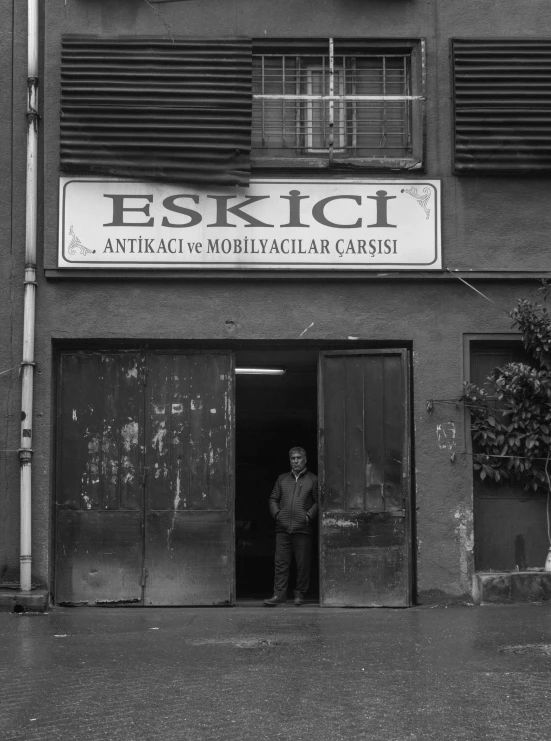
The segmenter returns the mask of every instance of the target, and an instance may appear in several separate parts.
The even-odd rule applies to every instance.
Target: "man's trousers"
[[[299,592],[304,596],[309,589],[311,553],[311,535],[302,533],[291,534],[284,532],[276,532],[274,595],[281,597],[286,597],[290,568],[293,554],[295,558],[297,573],[297,580],[295,594]]]

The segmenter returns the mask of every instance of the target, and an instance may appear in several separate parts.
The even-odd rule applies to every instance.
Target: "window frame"
[[[521,332],[505,332],[503,333],[464,333],[462,345],[462,381],[472,383],[472,372],[474,356],[479,350],[494,348],[498,350],[502,349],[505,350],[514,346],[523,349]],[[473,451],[470,414],[468,408],[463,407],[463,438],[464,448],[468,455],[472,457]]]
[[[334,65],[334,58],[342,55],[341,50],[334,54],[334,45],[341,43],[353,44],[364,53],[402,54],[410,56],[411,84],[410,96],[368,96],[370,100],[390,100],[405,99],[411,101],[410,129],[412,150],[411,155],[402,157],[364,157],[334,158],[325,151],[307,153],[293,157],[270,156],[251,152],[251,167],[256,170],[261,169],[327,169],[339,171],[356,171],[360,168],[371,171],[408,171],[425,172],[425,135],[426,44],[425,39],[368,39],[363,37],[356,39],[329,38],[325,39],[253,39],[253,57],[272,52],[272,44],[277,43],[281,53],[292,53],[298,56],[301,52],[306,53],[313,44],[327,43],[327,55],[330,67]],[[285,98],[286,96],[268,96],[253,92],[253,102],[260,100]],[[328,101],[331,116],[334,101],[343,99],[331,94],[321,97]],[[342,115],[346,118],[346,110],[344,105]],[[340,151],[335,147],[333,153]],[[306,96],[299,96],[307,100]]]

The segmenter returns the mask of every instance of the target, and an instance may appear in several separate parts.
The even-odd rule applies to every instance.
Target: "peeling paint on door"
[[[60,396],[63,418],[59,434],[61,492],[57,503],[56,600],[73,603],[104,604],[110,603],[183,604],[227,604],[232,602],[233,549],[232,510],[233,359],[230,353],[65,353]]]
[[[121,433],[124,449],[125,451],[129,452],[133,446],[137,446],[138,442],[138,421],[132,421],[123,426]]]
[[[181,499],[180,492],[181,482],[181,478],[180,467],[178,466],[176,477],[175,495],[173,503],[173,511],[171,524],[167,531],[167,550],[172,550],[172,534],[174,530],[176,523],[177,514],[179,507]]]
[[[210,604],[230,601],[233,539],[228,494],[231,477],[231,429],[227,415],[220,414],[221,407],[230,413],[232,394],[228,392],[233,376],[222,369],[231,369],[231,356],[223,353],[194,353],[175,355],[159,353],[154,356],[148,374],[150,392],[157,406],[166,405],[166,413],[152,420],[151,444],[146,453],[159,478],[148,481],[146,493],[146,556],[148,572],[145,594],[145,604]],[[156,436],[162,426],[163,439],[160,447]]]
[[[360,524],[356,521],[350,520],[343,517],[332,517],[324,517],[323,520],[324,525],[331,527],[346,528],[358,528]]]
[[[137,369],[143,357],[135,353],[82,353],[64,352],[61,358],[62,371],[59,397],[61,420],[58,430],[58,447],[60,454],[58,485],[56,493],[56,598],[58,602],[94,604],[116,600],[136,602],[141,600],[140,578],[142,559],[140,542],[143,530],[143,516],[140,504],[140,489],[135,472],[139,459],[139,407],[143,402],[143,385],[138,379]]]
[[[320,527],[320,555],[321,603],[330,606],[407,606],[411,601],[409,498],[409,406],[407,352],[400,350],[323,351],[320,356],[321,399],[319,424],[321,443],[320,467],[323,496],[323,511]]]
[[[163,443],[165,436],[166,438],[167,431],[165,427],[165,422],[161,421],[159,424],[159,428],[153,437],[152,442],[153,447],[158,449],[159,453],[163,453]]]

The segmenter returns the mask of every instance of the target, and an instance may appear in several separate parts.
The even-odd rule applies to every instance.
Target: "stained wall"
[[[510,332],[507,312],[517,297],[535,295],[537,277],[551,270],[547,236],[551,227],[547,178],[456,177],[452,175],[449,49],[451,37],[549,37],[548,4],[542,0],[487,2],[440,0],[324,0],[314,3],[303,0],[189,0],[152,7],[143,0],[52,0],[46,3],[41,87],[44,166],[36,340],[37,362],[34,447],[34,566],[36,578],[48,584],[51,574],[52,531],[51,522],[55,419],[54,346],[62,342],[97,340],[101,345],[145,341],[204,341],[280,340],[292,344],[302,340],[333,341],[355,337],[361,340],[413,343],[413,431],[416,499],[417,585],[421,601],[461,599],[469,593],[472,568],[472,476],[462,413],[451,406],[437,406],[431,417],[426,410],[426,400],[456,398],[463,379],[463,334]],[[447,273],[401,278],[391,276],[294,278],[287,277],[234,279],[45,279],[43,268],[55,268],[57,251],[59,82],[61,33],[201,36],[423,38],[427,39],[426,178],[443,180],[443,265],[470,272],[488,301]],[[9,282],[3,281],[1,351],[5,367],[17,362],[21,336],[24,157],[24,13],[18,8],[15,19],[13,111],[0,110],[0,125],[7,128],[16,158],[0,153],[13,172],[9,187],[1,182],[3,235],[10,234],[11,256],[0,255]],[[18,469],[16,456],[0,459],[2,531],[0,567],[17,568]],[[3,385],[1,435],[7,449],[18,446],[19,384],[0,378]]]

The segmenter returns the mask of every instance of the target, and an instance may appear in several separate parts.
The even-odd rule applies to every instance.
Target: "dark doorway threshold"
[[[269,511],[269,497],[278,476],[289,469],[288,451],[294,446],[305,447],[308,469],[317,474],[317,377],[318,349],[286,349],[237,350],[235,356],[236,368],[281,369],[285,371],[283,375],[236,375],[236,405],[235,412],[236,434],[236,492],[235,501],[236,561],[236,588],[237,604],[257,605],[272,594],[274,573],[275,525]],[[311,580],[308,597],[318,605],[319,587],[318,542],[317,529],[313,536]],[[292,591],[295,585],[296,573],[292,566],[289,583],[288,604],[293,605]]]
[[[274,608],[266,607],[266,609],[277,610],[283,608],[291,608],[299,610],[303,607],[311,608],[320,606],[318,598],[307,598],[301,607],[295,607],[293,600],[293,598],[288,598],[287,602]],[[243,608],[260,607],[264,607],[263,599],[251,598],[246,597],[241,599],[236,599],[235,607]]]

